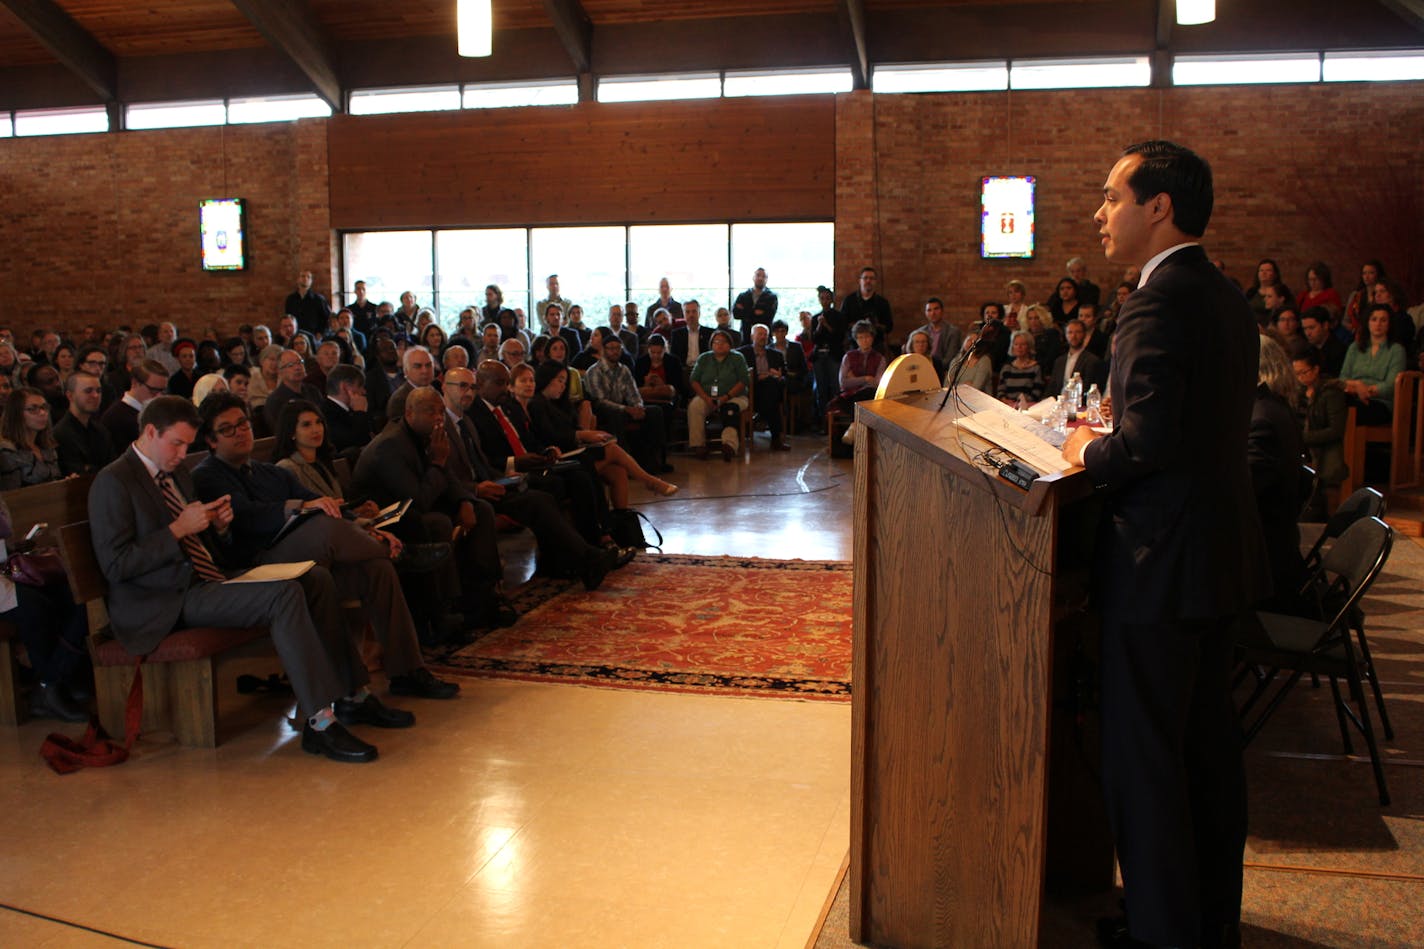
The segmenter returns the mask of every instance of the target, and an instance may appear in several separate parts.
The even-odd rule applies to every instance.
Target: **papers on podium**
[[[955,399],[967,410],[966,414],[956,419],[955,424],[977,436],[1007,451],[1042,475],[1066,472],[1072,467],[1063,457],[1060,449],[1065,437],[1032,417],[1042,404],[1027,412],[1021,413],[992,397],[969,386],[956,386]]]
[[[298,578],[315,566],[316,561],[309,560],[297,562],[265,564],[255,567],[223,582],[229,584],[256,583],[291,580]]]

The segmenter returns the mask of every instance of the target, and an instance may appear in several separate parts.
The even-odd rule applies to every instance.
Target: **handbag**
[[[663,537],[646,515],[636,509],[624,508],[609,511],[610,532],[616,544],[622,548],[635,548],[641,550],[652,548],[662,552]],[[642,528],[644,521],[657,538],[656,545],[647,540]]]
[[[0,567],[0,571],[14,582],[36,587],[44,587],[66,583],[66,576],[63,563],[56,548],[36,548],[25,552],[10,554],[8,560]]]

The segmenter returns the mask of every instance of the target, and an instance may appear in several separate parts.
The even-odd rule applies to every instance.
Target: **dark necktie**
[[[214,582],[223,582],[226,578],[216,565],[211,555],[197,535],[188,535],[180,539],[180,545],[192,564],[195,571],[201,579]],[[168,509],[176,520],[184,509],[185,503],[179,494],[171,476],[165,472],[160,472],[156,478]]]

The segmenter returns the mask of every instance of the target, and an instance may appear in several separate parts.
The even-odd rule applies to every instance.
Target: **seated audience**
[[[203,401],[214,392],[230,392],[230,387],[225,376],[221,373],[209,373],[199,378],[195,384],[191,399],[195,406],[201,407]]]
[[[39,391],[45,399],[50,411],[52,423],[57,423],[67,410],[67,401],[59,381],[59,375],[54,366],[44,363],[28,364],[22,375],[26,385]]]
[[[417,388],[435,387],[435,367],[431,352],[422,346],[413,346],[407,349],[402,359],[404,381],[391,393],[386,405],[386,416],[388,420],[395,420],[404,416],[404,403],[410,392]]]
[[[1299,390],[1293,369],[1282,347],[1272,339],[1265,337],[1260,339],[1258,383],[1247,443],[1247,453],[1258,514],[1262,523],[1272,575],[1274,594],[1262,607],[1290,613],[1303,578],[1303,563],[1297,519],[1301,508],[1301,435],[1293,408]]]
[[[1080,301],[1078,297],[1077,283],[1070,277],[1065,276],[1058,282],[1054,294],[1045,304],[1049,309],[1055,324],[1062,326],[1070,320],[1077,318]]]
[[[875,326],[867,320],[860,320],[852,327],[852,334],[857,348],[846,353],[842,360],[839,376],[840,393],[831,405],[830,410],[839,412],[850,411],[852,402],[873,399],[888,362],[875,347]]]
[[[783,352],[769,346],[769,330],[766,324],[756,323],[751,326],[752,339],[750,344],[742,347],[738,351],[747,365],[753,388],[753,402],[757,415],[765,421],[771,438],[771,448],[775,451],[789,451],[790,446],[784,441],[782,411],[786,392],[786,359]]]
[[[326,421],[325,439],[335,454],[354,460],[372,437],[372,425],[367,403],[365,375],[353,366],[337,366],[327,377],[326,399],[320,405]]]
[[[1024,324],[1034,341],[1035,359],[1041,367],[1051,368],[1058,357],[1066,349],[1066,343],[1058,327],[1054,324],[1047,308],[1040,304],[1035,304],[1027,308]]]
[[[1316,261],[1307,269],[1306,276],[1307,290],[1299,296],[1296,302],[1302,313],[1313,307],[1323,307],[1329,311],[1332,318],[1337,317],[1343,311],[1343,304],[1338,292],[1333,288],[1330,269],[1324,262]]]
[[[1358,423],[1363,425],[1386,424],[1392,419],[1395,377],[1407,366],[1404,347],[1389,340],[1392,312],[1387,304],[1370,304],[1365,325],[1361,327],[1356,344],[1349,347],[1342,365],[1340,376],[1350,405],[1356,407]]]
[[[379,333],[372,338],[366,372],[366,391],[373,424],[383,423],[387,416],[387,408],[391,394],[402,386],[405,380],[401,367],[401,358],[396,343],[389,334]]]
[[[1374,286],[1382,279],[1387,278],[1384,266],[1379,260],[1368,260],[1361,267],[1360,278],[1356,288],[1350,293],[1337,333],[1341,340],[1347,344],[1353,342],[1358,329],[1364,322],[1369,306],[1373,301]]]
[[[602,350],[598,359],[586,372],[584,381],[599,427],[611,433],[649,470],[661,472],[666,468],[665,447],[667,430],[661,406],[645,404],[632,370],[627,364],[621,337],[599,327],[590,338],[602,340]]]
[[[0,415],[0,489],[9,490],[60,479],[64,476],[59,463],[49,405],[42,393],[33,387],[19,387],[11,392]]]
[[[1304,339],[1301,329],[1301,321],[1295,306],[1286,305],[1278,308],[1275,312],[1273,328],[1276,340],[1282,347],[1289,351]]]
[[[638,480],[660,496],[672,496],[679,488],[647,472],[607,431],[579,429],[573,409],[566,397],[568,371],[556,363],[544,363],[533,373],[528,396],[521,391],[522,381],[515,381],[514,394],[525,405],[532,431],[542,444],[567,452],[583,448],[585,454],[593,460],[595,469],[609,489],[612,506],[616,509],[628,508],[628,479]],[[523,380],[523,373],[516,373],[516,380]]]
[[[256,370],[250,374],[248,401],[250,408],[255,412],[260,414],[270,394],[280,385],[279,366],[283,348],[275,343],[260,349],[258,356]]]
[[[580,371],[570,366],[568,361],[569,351],[566,340],[561,337],[551,337],[546,349],[546,360],[559,363],[569,370],[568,398],[578,414],[580,428],[595,429],[596,423],[592,402],[586,396],[583,375]]]
[[[730,336],[734,348],[740,348],[743,344],[744,338],[738,330],[732,326],[730,311],[725,307],[720,307],[716,310],[713,331],[719,329],[726,330]]]
[[[1302,313],[1300,323],[1303,344],[1317,351],[1320,356],[1320,365],[1326,374],[1333,377],[1338,376],[1346,355],[1347,344],[1341,342],[1332,330],[1329,310],[1323,307],[1311,307]]]
[[[322,400],[322,392],[306,382],[309,371],[303,359],[295,350],[286,350],[281,353],[277,366],[279,383],[268,396],[262,408],[262,413],[266,423],[264,431],[268,433],[275,432],[280,413],[288,401],[299,398],[316,404]]]
[[[1031,406],[1044,396],[1044,374],[1034,355],[1032,337],[1027,331],[1014,334],[1011,346],[1012,358],[1000,371],[997,393],[999,398],[1007,404],[1025,407]]]
[[[246,365],[232,365],[223,370],[222,375],[226,382],[229,391],[248,402],[250,393],[251,373]]]
[[[1273,307],[1263,289],[1268,287],[1273,288],[1274,297],[1282,302],[1293,299],[1289,289],[1282,282],[1280,268],[1273,259],[1262,259],[1258,264],[1254,281],[1246,293],[1247,301],[1257,315],[1258,321],[1265,317],[1268,323]]]
[[[1007,302],[1003,304],[1002,309],[1006,318],[1013,315],[1021,324],[1026,326],[1026,317],[1029,306],[1026,302],[1027,291],[1024,282],[1015,279],[1009,281],[1006,285],[1006,292]],[[954,358],[959,351],[961,343],[957,341],[955,346],[944,355],[946,363]]]
[[[67,583],[38,586],[13,582],[0,572],[0,619],[15,626],[36,679],[30,690],[29,711],[33,717],[58,719],[69,722],[84,722],[90,718],[80,696],[92,695],[93,686],[87,660],[88,629],[85,608],[74,603]],[[15,536],[10,511],[0,496],[0,564],[17,550],[28,546],[22,538]]]
[[[994,384],[993,362],[990,354],[994,344],[992,337],[998,333],[997,327],[977,322],[972,325],[961,346],[960,352],[950,364],[945,374],[944,385],[950,388],[959,385],[966,385],[992,395]]]
[[[943,303],[938,297],[931,297],[926,301],[925,308],[926,323],[911,333],[907,339],[902,351],[906,353],[912,352],[910,345],[915,332],[922,332],[930,340],[930,351],[924,354],[936,364],[937,374],[942,374],[944,369],[959,351],[963,337],[962,330],[946,321]],[[1021,310],[1015,310],[1014,314],[1016,318]]]
[[[730,462],[740,449],[740,416],[749,406],[748,392],[750,380],[747,364],[740,354],[733,351],[731,336],[726,330],[715,330],[710,337],[710,351],[699,356],[688,379],[692,397],[688,404],[689,444],[700,461],[709,457],[706,442],[706,420],[709,414],[716,414],[721,424],[720,445],[724,461]],[[694,329],[693,316],[698,310],[690,300],[686,307],[689,329]]]
[[[138,417],[141,410],[152,399],[165,393],[168,378],[161,364],[151,360],[144,360],[130,372],[130,380],[122,397],[109,407],[100,418],[100,422],[108,431],[115,447],[120,452],[139,437]]]
[[[386,708],[367,688],[370,679],[358,649],[368,620],[381,645],[384,667],[392,694],[444,699],[456,696],[459,686],[436,678],[425,668],[414,623],[391,560],[402,555],[402,543],[388,532],[360,527],[343,517],[339,497],[319,494],[303,485],[292,473],[273,464],[252,460],[253,434],[246,408],[235,396],[220,394],[206,400],[200,412],[209,455],[192,471],[195,490],[204,502],[225,501],[234,513],[225,555],[231,565],[312,561],[329,570],[341,599],[359,599],[364,607],[357,622],[349,624],[344,642],[330,646],[348,669],[354,690],[346,703],[337,703],[336,714],[343,724],[366,724],[381,727],[408,727],[415,719],[410,712]],[[315,512],[279,538],[292,516],[306,511]],[[298,404],[278,417],[278,430],[283,418],[302,417],[303,407]],[[321,425],[319,413],[309,404],[317,425]]]
[[[933,345],[930,334],[921,327],[910,332],[904,345],[904,353],[924,356],[933,365],[936,379],[942,378],[947,366],[932,355]]]
[[[1071,320],[1065,328],[1068,348],[1054,363],[1048,382],[1047,395],[1058,395],[1075,372],[1081,375],[1085,393],[1095,383],[1101,390],[1106,384],[1106,368],[1102,360],[1086,349],[1086,332],[1081,320]]]
[[[502,339],[501,328],[496,324],[485,324],[482,330],[481,341],[481,348],[474,353],[470,362],[475,368],[482,362],[488,360],[498,361]]]
[[[669,339],[671,354],[681,363],[690,370],[702,355],[711,350],[711,342],[712,328],[700,326],[700,302],[690,299],[683,308],[685,325],[671,330],[671,336],[664,336]],[[665,335],[666,330],[655,327],[655,331]]]
[[[658,333],[649,335],[642,343],[642,351],[635,364],[634,376],[641,396],[645,404],[656,405],[662,409],[665,431],[665,443],[671,440],[673,416],[685,387],[684,366],[675,359],[668,357],[666,339]]]
[[[622,342],[625,353],[636,360],[640,350],[641,340],[637,332],[624,324],[623,307],[614,303],[609,310],[607,325],[610,331],[618,336]]]
[[[1109,344],[1108,334],[1099,326],[1096,306],[1085,302],[1080,304],[1078,318],[1083,325],[1085,333],[1084,348],[1101,360],[1106,360]]]
[[[341,346],[336,340],[326,340],[319,344],[316,350],[315,366],[311,367],[305,379],[305,385],[319,393],[325,391],[327,374],[343,362]]]
[[[501,343],[498,352],[498,361],[502,362],[512,373],[517,366],[525,362],[526,347],[522,340],[516,336],[505,340]]]
[[[1302,441],[1311,465],[1316,470],[1319,486],[1310,503],[1311,519],[1322,520],[1325,514],[1325,490],[1339,485],[1349,473],[1343,442],[1347,424],[1348,408],[1343,384],[1323,372],[1322,352],[1306,345],[1295,352],[1293,362],[1293,369],[1300,388],[1299,414],[1305,419]]]
[[[198,501],[183,459],[203,424],[197,409],[188,400],[166,396],[153,399],[141,413],[141,437],[96,476],[88,497],[94,551],[109,587],[106,597],[112,633],[131,655],[148,654],[178,625],[267,626],[297,698],[297,720],[303,721],[302,748],[308,752],[351,763],[375,760],[376,748],[350,734],[338,720],[335,704],[341,702],[347,712],[361,703],[365,674],[359,655],[333,655],[326,644],[340,641],[339,598],[330,572],[318,565],[294,581],[228,585],[215,557],[230,544],[233,511],[226,497],[206,504]]]
[[[99,377],[86,372],[76,372],[70,376],[65,388],[70,408],[54,429],[58,462],[63,475],[94,474],[115,459],[118,453],[108,430],[97,420],[101,397],[101,385]]]

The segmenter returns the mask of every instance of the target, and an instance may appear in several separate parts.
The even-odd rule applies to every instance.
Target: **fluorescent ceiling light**
[[[723,95],[729,97],[806,94],[842,93],[851,91],[853,84],[850,69],[799,69],[729,72],[724,76]]]
[[[1197,25],[1213,22],[1216,16],[1215,7],[1215,0],[1176,0],[1177,12],[1177,24],[1182,26]]]
[[[492,52],[492,23],[491,0],[457,0],[457,26],[458,54],[463,57],[483,57],[490,56]]]
[[[611,77],[599,79],[597,87],[597,100],[602,103],[611,102],[653,101],[716,98],[721,96],[721,77],[714,75],[655,75],[640,77]]]
[[[1010,87],[1014,90],[1125,87],[1145,87],[1150,84],[1151,74],[1147,56],[1123,58],[1090,58],[1070,60],[1029,60],[1012,62],[1010,66]]]
[[[355,115],[454,110],[461,109],[461,95],[458,86],[437,86],[433,87],[412,87],[380,89],[354,90],[349,97],[349,113]]]
[[[463,107],[467,109],[563,105],[576,104],[578,100],[578,88],[576,80],[556,80],[531,83],[508,83],[468,84],[463,89]]]

